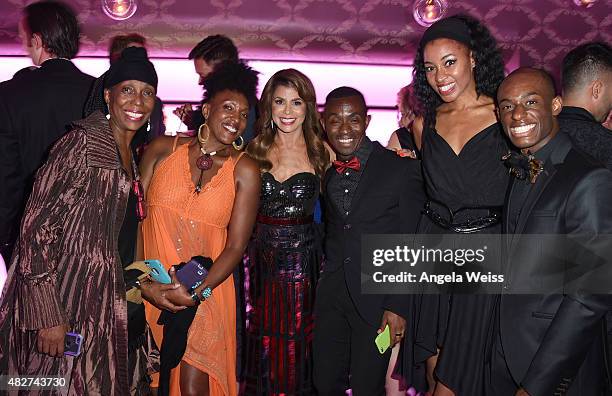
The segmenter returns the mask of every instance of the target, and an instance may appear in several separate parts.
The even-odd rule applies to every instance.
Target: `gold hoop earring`
[[[210,135],[210,130],[205,121],[198,129],[197,136],[197,138],[200,144],[205,145]],[[208,132],[206,138],[203,138],[202,135],[202,128],[204,127],[206,126]]]
[[[233,143],[232,141],[232,145],[236,150],[240,151],[244,148],[245,142],[243,137],[241,136],[239,136]],[[235,143],[239,140],[240,140],[240,144]]]

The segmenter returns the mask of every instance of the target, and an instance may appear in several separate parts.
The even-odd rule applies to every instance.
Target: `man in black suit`
[[[325,175],[324,190],[326,234],[325,241],[325,262],[317,290],[313,351],[314,359],[314,380],[319,396],[343,395],[349,386],[356,396],[369,396],[384,395],[385,376],[390,356],[390,349],[382,356],[375,347],[374,339],[389,324],[392,346],[404,336],[409,299],[400,295],[365,295],[361,293],[361,236],[367,234],[390,234],[415,233],[424,201],[419,161],[399,157],[366,137],[365,132],[370,120],[363,95],[353,88],[341,87],[332,91],[327,97],[322,123],[338,159]]]
[[[524,161],[516,155],[507,160],[515,178],[512,183],[505,207],[505,231],[509,234],[505,289],[500,299],[499,314],[491,364],[491,395],[601,395],[605,382],[603,317],[610,307],[610,295],[593,295],[578,287],[567,292],[572,269],[588,267],[596,263],[588,252],[610,249],[610,241],[604,237],[612,231],[612,173],[590,157],[575,149],[567,135],[560,133],[556,117],[562,106],[561,98],[555,96],[552,79],[545,71],[523,68],[511,73],[500,86],[498,92],[498,111],[503,128],[514,145],[521,150]],[[571,251],[565,250],[561,257],[541,253],[540,245],[534,245],[534,234],[555,234],[560,240],[575,244]],[[554,278],[555,273],[559,288],[548,294],[509,294],[519,292],[528,293]],[[571,263],[577,263],[579,267],[570,267]]]
[[[593,42],[584,44],[570,51],[564,58],[562,71],[563,101],[563,108],[558,117],[561,131],[569,136],[577,147],[601,162],[608,168],[612,170],[612,132],[601,125],[612,110],[612,48],[608,44],[601,42]]]
[[[25,48],[37,69],[20,75],[0,84],[0,184],[2,191],[0,195],[0,252],[8,263],[15,240],[23,209],[29,195],[35,170],[44,162],[48,149],[64,133],[71,122],[82,118],[84,105],[94,78],[78,70],[70,60],[77,54],[79,45],[79,26],[74,13],[65,5],[55,2],[41,2],[28,5],[23,12],[23,17],[19,23],[19,33]]]

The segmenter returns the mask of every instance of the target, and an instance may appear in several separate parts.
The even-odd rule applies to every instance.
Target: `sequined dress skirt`
[[[247,287],[247,306],[245,388],[244,395],[313,395],[312,376],[312,347],[314,298],[321,256],[314,225],[311,220],[305,224],[264,224],[259,219],[248,249],[248,257],[246,269]]]

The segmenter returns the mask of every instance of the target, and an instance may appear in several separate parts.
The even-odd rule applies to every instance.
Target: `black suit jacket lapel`
[[[364,193],[372,183],[372,179],[375,178],[377,172],[375,170],[379,164],[381,157],[378,152],[380,149],[385,150],[378,142],[373,142],[373,149],[365,163],[361,169],[362,174],[360,178],[354,195],[351,200],[351,204],[350,217],[354,214],[357,209],[362,196]]]
[[[324,190],[327,191],[329,183],[333,174],[333,172],[336,172],[336,168],[332,166],[330,166],[327,170],[324,176],[323,185]]]
[[[560,139],[557,146],[551,154],[544,166],[544,170],[537,178],[535,183],[528,194],[519,216],[515,231],[515,235],[521,234],[524,230],[524,229],[533,209],[547,186],[553,178],[558,169],[558,166],[562,164],[567,154],[571,148],[571,144],[567,137],[563,135],[558,135],[556,139]],[[513,238],[513,246],[516,239],[518,238]],[[513,197],[510,194],[510,199]]]
[[[506,195],[504,209],[503,227],[502,229],[504,234],[508,234],[509,232],[510,212],[511,208],[510,206],[511,202],[511,198],[516,182],[516,178],[511,177],[510,183],[506,192]]]
[[[330,182],[334,173],[337,172],[335,167],[331,166],[326,172],[323,179],[324,199],[328,201],[326,205],[329,209],[334,211],[333,215],[336,216],[339,212],[336,204],[332,198],[327,192],[329,187]],[[327,213],[327,216],[331,216],[333,213]]]

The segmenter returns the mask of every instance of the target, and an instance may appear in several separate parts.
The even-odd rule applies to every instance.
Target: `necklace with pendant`
[[[196,162],[196,166],[201,170],[203,171],[208,170],[212,168],[213,162],[212,156],[216,155],[218,151],[209,152],[211,153],[206,152],[205,148],[200,146],[200,150],[202,154],[201,156],[197,158]]]
[[[212,156],[216,155],[219,150],[210,152],[211,153],[207,152],[205,147],[207,142],[210,135],[210,130],[208,130],[208,134],[205,139],[202,136],[202,128],[205,127],[208,129],[208,127],[205,122],[198,128],[197,138],[200,145],[201,156],[197,158],[196,163],[197,168],[200,169],[200,175],[197,184],[195,188],[195,192],[199,194],[202,189],[202,184],[203,172],[212,168],[213,164]]]

